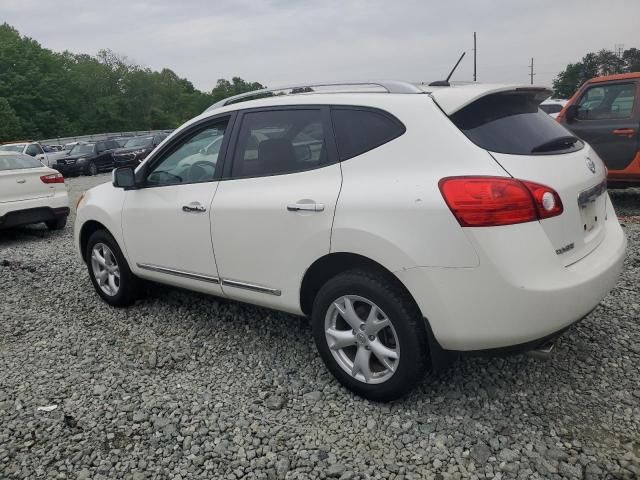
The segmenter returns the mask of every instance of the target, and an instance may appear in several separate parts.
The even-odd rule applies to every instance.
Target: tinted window
[[[354,109],[334,108],[331,112],[340,160],[346,160],[382,145],[396,138],[405,132],[405,127],[396,119],[390,115],[379,111]]]
[[[147,184],[156,186],[213,181],[221,145],[224,138],[228,120],[225,120],[200,128],[183,139],[179,140],[168,152],[161,157],[159,163],[155,164],[147,178]]]
[[[593,86],[588,88],[580,99],[577,118],[581,120],[595,120],[608,119],[627,118],[631,116],[635,99],[635,83],[623,83],[598,86]]]
[[[487,150],[501,153],[525,155],[529,154],[567,152],[582,148],[582,142],[576,140],[571,133],[550,116],[539,109],[539,98],[536,98],[536,92],[509,92],[488,95],[474,102],[451,116],[453,123],[475,144]]]
[[[0,171],[7,170],[22,169],[35,168],[42,167],[42,164],[37,160],[29,156],[25,155],[0,155]]]
[[[562,106],[558,104],[541,104],[539,108],[545,112],[545,113],[550,114],[558,113],[562,110]]]
[[[77,144],[71,149],[70,154],[71,155],[81,155],[90,154],[94,152],[95,144]]]
[[[232,177],[239,177],[283,174],[315,168],[327,162],[326,137],[321,110],[296,110],[267,111],[246,113],[243,117],[232,167]]]
[[[101,152],[107,149],[106,144],[105,142],[98,142],[96,145],[96,150],[99,152]]]
[[[31,144],[26,148],[25,152],[26,154],[31,156],[35,156],[39,154],[38,148],[36,148],[36,145],[32,144]]]

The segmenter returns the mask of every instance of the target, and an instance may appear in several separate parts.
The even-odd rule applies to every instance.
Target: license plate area
[[[585,235],[589,235],[598,229],[598,227],[604,223],[606,207],[606,197],[604,194],[607,190],[606,185],[606,181],[605,181],[580,193],[578,197],[578,205],[581,217],[583,228]]]

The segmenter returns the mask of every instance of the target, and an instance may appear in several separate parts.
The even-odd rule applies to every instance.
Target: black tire
[[[46,221],[45,223],[48,229],[53,231],[57,230],[61,230],[65,228],[67,221],[67,217],[65,216],[63,217],[58,217],[52,220]]]
[[[115,307],[125,307],[133,304],[139,296],[141,281],[131,271],[115,239],[106,230],[98,230],[91,235],[87,243],[85,255],[89,275],[94,288],[100,297],[108,304]],[[111,251],[116,259],[120,275],[118,292],[114,295],[109,295],[103,291],[99,285],[94,273],[92,266],[91,257],[94,246],[99,243],[106,245]]]
[[[87,175],[89,176],[93,176],[97,174],[98,173],[98,169],[95,163],[93,161],[89,163],[87,167]]]
[[[312,326],[314,339],[319,352],[329,371],[347,388],[357,394],[371,400],[384,402],[398,399],[414,388],[423,377],[428,365],[428,341],[424,321],[417,306],[411,297],[387,275],[374,271],[357,269],[348,271],[335,276],[322,287],[314,300],[312,312]],[[333,302],[345,295],[356,295],[372,302],[384,312],[391,322],[396,334],[400,352],[395,371],[390,378],[382,383],[372,384],[356,379],[339,365],[331,351],[325,335],[325,317]]]

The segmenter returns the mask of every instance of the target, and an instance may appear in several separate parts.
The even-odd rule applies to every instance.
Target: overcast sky
[[[567,63],[577,61],[586,53],[604,48],[613,49],[615,44],[640,48],[640,0],[539,0],[535,2],[515,0],[455,0],[449,1],[379,0],[274,0],[262,1],[236,0],[109,0],[0,0],[0,18],[51,50],[95,54],[100,49],[109,48],[139,64],[155,69],[170,68],[205,91],[211,89],[218,78],[237,76],[272,86],[316,80],[345,80],[392,79],[428,81],[444,77],[463,50],[467,53],[453,80],[471,80],[473,69],[473,30],[478,33],[478,80],[486,82],[529,82],[529,61],[534,56],[535,83],[547,85]]]

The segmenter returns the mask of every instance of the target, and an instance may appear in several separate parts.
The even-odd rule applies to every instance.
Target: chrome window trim
[[[281,296],[281,290],[267,287],[234,280],[222,279],[222,286],[228,286],[267,294],[277,296]]]
[[[210,283],[216,284],[220,284],[220,279],[216,277],[209,276],[193,272],[186,271],[169,268],[156,265],[136,263],[138,268],[150,271],[178,276],[190,279],[198,280]]]

